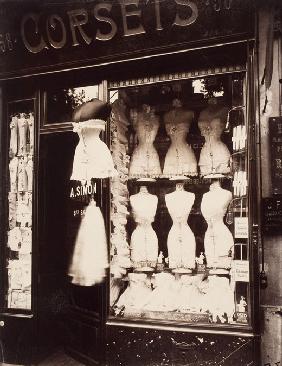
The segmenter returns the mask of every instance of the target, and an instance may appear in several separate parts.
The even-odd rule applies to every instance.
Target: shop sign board
[[[235,217],[234,223],[235,229],[234,237],[237,238],[243,239],[243,238],[247,239],[248,237],[248,231],[249,227],[248,222],[248,218],[246,217]]]
[[[265,233],[274,234],[272,233],[278,234],[282,233],[282,195],[276,195],[276,196],[263,199],[263,205],[262,209],[263,215],[263,228]]]
[[[231,270],[233,281],[238,282],[249,282],[249,261],[245,260],[233,260],[232,262],[232,266]]]
[[[254,5],[252,0],[119,0],[115,1],[89,0],[82,1],[62,1],[53,3],[45,1],[4,2],[0,6],[0,74],[2,78],[9,75],[34,73],[46,70],[59,70],[66,67],[84,66],[82,64],[98,64],[148,55],[157,54],[219,43],[229,40],[240,40],[253,37],[254,23]]]
[[[282,194],[282,117],[274,117],[269,119],[269,134],[270,144],[271,162],[272,184],[272,188],[273,194]]]

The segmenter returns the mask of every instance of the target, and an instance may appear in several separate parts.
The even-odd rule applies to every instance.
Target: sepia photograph
[[[282,0],[0,0],[0,366],[282,366]]]

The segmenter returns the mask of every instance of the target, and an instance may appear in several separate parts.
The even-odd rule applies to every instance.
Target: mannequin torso
[[[113,176],[117,173],[114,167],[110,151],[105,143],[99,137],[101,131],[105,129],[105,122],[101,120],[91,120],[72,124],[74,127],[74,132],[77,132],[79,136],[79,142],[76,148],[74,158],[71,180],[88,181],[92,178],[104,178]]]
[[[136,122],[135,126],[134,126],[138,140],[138,144],[133,153],[131,159],[129,171],[129,175],[132,177],[141,177],[147,176],[152,177],[159,176],[161,172],[160,164],[158,154],[153,144],[159,128],[159,120],[154,111],[150,106],[144,105],[142,111],[137,113]]]
[[[131,259],[133,263],[133,267],[141,270],[143,268],[147,267],[152,268],[156,266],[158,255],[158,239],[155,232],[152,227],[151,224],[154,220],[157,208],[158,200],[157,196],[149,193],[145,186],[141,186],[140,192],[134,195],[130,196],[130,201],[133,213],[134,219],[137,225],[136,229],[133,232],[131,238]]]
[[[167,176],[182,175],[197,175],[197,165],[195,156],[193,151],[186,141],[187,134],[188,134],[190,125],[194,117],[194,112],[184,109],[180,104],[163,116],[167,133],[171,140],[171,144],[165,158],[163,174]],[[178,105],[176,102],[179,99],[176,99],[173,105]]]
[[[202,135],[205,139],[205,143],[201,151],[199,164],[201,175],[206,175],[216,173],[226,174],[230,172],[229,162],[230,158],[230,153],[226,145],[220,139],[222,133],[226,122],[228,111],[228,107],[221,107],[217,105],[211,105],[201,112],[199,118],[198,125]]]
[[[223,218],[225,214],[232,197],[232,193],[229,191],[221,188],[219,182],[213,182],[210,187],[210,191],[204,194],[202,199],[201,208],[203,216],[208,224],[208,227],[206,232],[204,241],[206,258],[208,267],[224,268],[230,264],[230,261],[226,261],[229,251],[233,249],[234,242],[233,237],[230,231],[224,223]]]
[[[190,269],[195,267],[195,252],[196,244],[194,235],[187,223],[188,217],[195,199],[195,195],[193,193],[185,191],[181,183],[176,185],[176,191],[168,194],[165,197],[166,205],[173,222],[173,224],[168,235],[167,243],[169,262],[169,267],[173,269]]]

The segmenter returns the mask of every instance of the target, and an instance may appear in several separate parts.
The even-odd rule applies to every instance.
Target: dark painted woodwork
[[[0,73],[3,79],[8,76],[28,74],[39,72],[59,70],[66,67],[78,67],[88,64],[97,64],[147,55],[161,54],[186,48],[200,47],[213,44],[252,38],[254,34],[254,4],[253,0],[213,1],[200,0],[188,1],[171,0],[159,1],[131,1],[123,13],[122,2],[109,2],[110,10],[103,10],[98,13],[114,21],[117,28],[116,32],[110,39],[101,41],[96,39],[98,29],[104,34],[110,34],[111,28],[108,22],[97,21],[93,13],[96,5],[104,2],[96,0],[92,1],[85,1],[52,3],[45,1],[30,1],[22,3],[20,7],[14,2],[5,2],[0,5]],[[70,21],[70,11],[77,11],[79,15],[75,18],[82,22],[81,30]],[[58,47],[49,38],[60,42],[63,38],[63,30],[65,30],[65,41]],[[37,50],[30,52],[24,44],[24,39]],[[24,17],[31,14],[36,18],[28,18],[26,23],[22,23]],[[159,5],[160,18],[157,17],[156,4]],[[127,15],[132,11],[140,15]],[[56,17],[52,26],[52,14]],[[39,33],[35,33],[37,24]]]
[[[237,336],[196,333],[196,334],[177,331],[147,329],[135,327],[134,328],[111,325],[107,326],[106,361],[106,366],[195,366],[205,366],[210,365],[237,366],[258,365],[256,358],[256,354],[257,340],[252,337],[241,337]]]

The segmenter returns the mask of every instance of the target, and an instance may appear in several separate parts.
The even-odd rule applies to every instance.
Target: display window
[[[250,253],[249,247],[248,144],[248,129],[246,105],[246,81],[244,72],[234,72],[196,78],[184,78],[167,75],[163,78],[148,78],[130,82],[111,83],[109,91],[109,99],[112,104],[112,112],[110,120],[110,143],[113,159],[119,175],[111,180],[110,277],[110,315],[112,319],[172,322],[206,324],[249,325],[251,304],[249,283]]]
[[[32,212],[33,178],[34,142],[34,100],[22,100],[20,101],[12,102],[8,104],[9,137],[9,149],[7,169],[7,201],[8,213],[6,243],[6,297],[6,309],[14,309],[31,310],[32,257]]]

